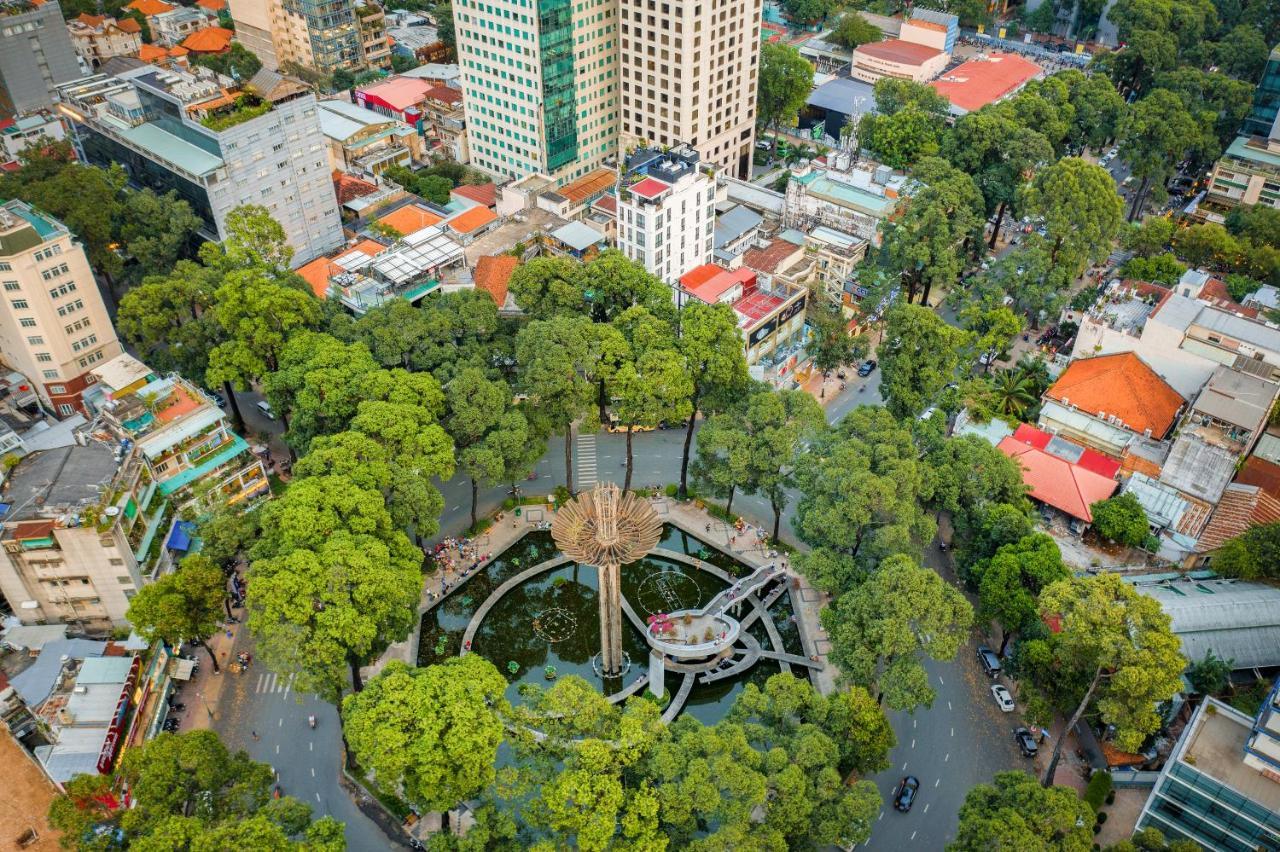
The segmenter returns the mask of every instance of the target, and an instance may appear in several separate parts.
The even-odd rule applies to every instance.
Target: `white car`
[[[1009,690],[1003,684],[993,684],[990,689],[992,695],[998,705],[1003,712],[1011,712],[1015,710],[1015,702]]]

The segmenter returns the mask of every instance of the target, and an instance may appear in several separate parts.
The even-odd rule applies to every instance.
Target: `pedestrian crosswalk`
[[[597,484],[597,478],[596,434],[579,434],[576,439],[575,487],[580,491],[592,488]]]
[[[255,694],[274,693],[282,693],[286,695],[291,691],[296,674],[291,674],[286,678],[273,672],[262,672],[258,676],[255,688]]]

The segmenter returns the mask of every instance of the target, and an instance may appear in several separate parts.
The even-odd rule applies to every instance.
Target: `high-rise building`
[[[754,141],[762,0],[673,0],[654,5],[651,0],[620,0],[618,42],[620,50],[621,107],[620,132],[624,147],[637,142],[663,146],[686,142],[695,147],[705,161],[739,178],[748,178]]]
[[[284,229],[298,266],[343,244],[344,240],[314,95],[307,86],[264,70],[253,78],[251,90],[236,90],[230,80],[201,67],[184,73],[144,65],[117,76],[97,75],[64,84],[58,88],[59,110],[71,120],[78,148],[88,161],[103,165],[120,162],[135,180],[162,192],[174,190],[206,221],[210,236],[221,240],[227,214],[239,205],[263,205]]]
[[[376,0],[231,0],[229,8],[236,30],[236,40],[257,55],[269,69],[276,70],[288,62],[328,73],[338,69],[384,68],[390,65],[390,49],[386,42],[384,12]]]
[[[48,107],[53,103],[56,85],[82,75],[72,42],[56,0],[40,3],[23,0],[0,0],[0,118]]]
[[[1254,850],[1280,848],[1280,748],[1276,747],[1278,695],[1273,691],[1255,719],[1245,715],[1231,706],[1209,697],[1196,709],[1160,773],[1136,824],[1138,828],[1156,827],[1169,839],[1186,838],[1213,852],[1250,852]]]
[[[1280,112],[1280,45],[1277,45],[1270,53],[1264,69],[1263,75],[1255,91],[1252,108],[1246,117],[1241,128],[1241,135],[1266,137],[1271,134]]]
[[[698,151],[684,144],[666,152],[644,148],[628,158],[617,202],[617,246],[626,256],[643,264],[646,269],[674,287],[685,272],[711,262],[714,242],[714,200],[716,183],[710,172],[701,170]]]
[[[482,0],[457,0],[453,5],[458,55],[465,106],[467,142],[472,164],[493,174],[520,178],[541,172],[559,181],[569,181],[597,168],[618,146],[618,49],[616,4],[607,0]]]
[[[120,354],[121,348],[83,249],[63,224],[16,199],[0,205],[0,282],[3,305],[0,309],[0,359],[26,377],[47,407],[62,417],[83,411],[81,395],[93,381],[90,371],[95,364]]]

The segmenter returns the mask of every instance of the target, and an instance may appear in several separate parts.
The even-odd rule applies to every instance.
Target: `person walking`
[[[254,741],[259,741],[260,739],[259,735],[255,731],[251,731],[251,736]]]

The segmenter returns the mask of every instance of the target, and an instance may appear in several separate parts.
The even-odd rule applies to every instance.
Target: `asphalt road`
[[[932,708],[918,708],[914,713],[896,712],[887,713],[899,742],[890,755],[890,768],[873,777],[885,803],[868,842],[862,848],[895,852],[905,849],[941,850],[955,837],[959,810],[969,789],[979,783],[989,782],[997,771],[1031,767],[1031,762],[1021,757],[1012,739],[1012,731],[1020,723],[1017,712],[1002,713],[989,692],[992,682],[977,664],[975,652],[978,641],[972,637],[951,662],[926,661],[925,666],[937,695]],[[893,809],[892,800],[899,781],[908,774],[917,777],[921,786],[911,811],[904,814]],[[944,555],[934,546],[926,555],[925,562],[953,583],[954,577]]]

